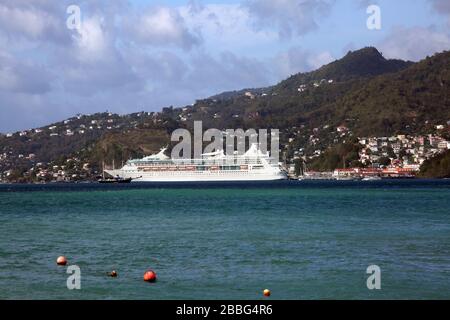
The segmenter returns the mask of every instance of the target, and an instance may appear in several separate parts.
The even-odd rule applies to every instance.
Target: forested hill
[[[386,135],[398,133],[413,133],[426,131],[434,125],[450,119],[450,104],[448,95],[450,83],[450,52],[444,52],[414,64],[397,60],[385,60],[375,48],[368,48],[348,54],[343,58],[310,73],[296,75],[258,94],[246,95],[242,92],[234,96],[228,94],[226,99],[206,99],[197,102],[192,109],[192,118],[206,120],[210,126],[218,126],[271,127],[283,129],[302,126],[311,129],[327,125],[331,127],[345,125],[358,135]]]
[[[49,162],[76,155],[86,161],[97,165],[103,160],[110,162],[114,159],[118,163],[132,156],[138,156],[157,151],[161,145],[168,143],[171,132],[180,127],[192,128],[193,120],[203,120],[203,128],[276,128],[281,130],[281,145],[288,150],[287,156],[292,158],[292,151],[301,148],[307,153],[325,149],[342,142],[336,134],[336,127],[343,126],[349,129],[347,137],[374,136],[385,136],[399,134],[431,134],[437,125],[446,125],[450,119],[450,51],[438,53],[417,63],[386,59],[374,48],[366,48],[353,52],[313,72],[297,74],[271,87],[223,93],[213,97],[197,101],[194,105],[181,108],[165,108],[160,112],[144,112],[122,116],[106,113],[91,115],[82,115],[54,124],[20,133],[0,136],[0,172],[20,165],[27,168],[38,162]],[[34,156],[27,160],[29,154]]]
[[[250,89],[245,89],[237,91],[225,92],[211,97],[210,99],[227,100],[242,95],[246,92],[250,92],[254,94],[260,94],[285,90],[294,94],[301,85],[313,82],[319,82],[324,79],[330,79],[341,82],[355,79],[368,78],[387,73],[401,71],[414,63],[401,60],[392,59],[387,61],[376,48],[368,47],[354,52],[350,51],[346,56],[339,60],[337,60],[314,71],[306,73],[299,73],[294,75],[274,86],[264,88]]]
[[[412,65],[413,63],[400,60],[389,60],[383,57],[381,53],[375,48],[369,47],[354,52],[350,51],[347,55],[342,58],[322,67],[318,70],[307,73],[301,73],[294,75],[278,84],[274,89],[284,89],[293,92],[301,85],[313,81],[320,81],[324,79],[330,79],[336,82],[343,82],[351,80],[369,78],[388,73],[398,72]]]

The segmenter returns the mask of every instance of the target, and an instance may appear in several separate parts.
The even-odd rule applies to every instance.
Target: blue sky
[[[9,132],[43,125],[81,113],[93,113],[107,110],[121,114],[140,111],[157,111],[166,106],[182,106],[223,91],[271,85],[293,74],[312,70],[343,56],[347,51],[375,45],[386,57],[417,61],[427,56],[450,48],[450,0],[296,0],[191,1],[97,0],[20,0],[12,1],[0,0],[0,132]],[[366,27],[367,7],[372,4],[379,5],[381,12],[381,30],[370,30]],[[81,23],[78,29],[68,29],[66,8],[73,3],[81,9]]]

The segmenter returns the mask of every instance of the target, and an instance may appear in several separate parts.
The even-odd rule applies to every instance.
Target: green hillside
[[[450,51],[440,53],[416,63],[386,59],[374,48],[363,48],[310,73],[299,73],[271,87],[223,93],[207,99],[199,100],[192,106],[181,108],[165,108],[160,112],[144,112],[122,116],[106,113],[76,117],[35,130],[29,130],[23,135],[16,133],[11,136],[0,135],[0,172],[14,168],[30,168],[41,162],[63,161],[69,157],[75,157],[98,168],[102,161],[119,163],[130,158],[158,151],[162,145],[169,144],[170,132],[181,127],[192,128],[193,120],[203,120],[203,129],[212,128],[224,129],[229,128],[279,128],[281,133],[281,144],[287,158],[292,158],[295,150],[302,148],[307,155],[320,150],[325,152],[313,163],[316,169],[330,169],[344,165],[350,165],[358,151],[353,139],[359,136],[387,136],[399,134],[425,134],[434,132],[436,125],[445,124],[450,120]],[[343,138],[336,133],[336,128],[342,125],[348,128],[348,138]],[[315,141],[313,145],[310,140],[313,134]]]
[[[426,178],[450,178],[450,151],[437,156],[429,160],[425,161],[421,167],[420,176]]]

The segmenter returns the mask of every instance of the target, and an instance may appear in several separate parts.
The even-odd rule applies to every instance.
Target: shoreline
[[[47,191],[62,192],[97,191],[119,191],[134,190],[169,189],[197,190],[201,191],[219,189],[233,189],[244,190],[248,189],[261,190],[286,190],[311,188],[314,189],[356,189],[363,188],[369,190],[377,190],[413,188],[450,188],[450,179],[420,179],[388,179],[373,181],[349,180],[294,180],[272,181],[234,182],[226,182],[222,181],[216,182],[144,182],[133,182],[126,184],[101,184],[97,182],[87,183],[55,183],[37,184],[27,183],[0,184],[0,193],[17,192],[49,192]]]
[[[129,183],[134,185],[145,184],[269,184],[273,183],[300,182],[356,182],[370,183],[386,181],[441,181],[450,180],[450,178],[422,177],[383,177],[378,180],[364,180],[360,177],[356,177],[353,179],[320,178],[307,178],[303,179],[299,178],[291,178],[284,180],[270,181],[272,180],[264,181],[193,181],[185,182],[181,181],[167,182],[155,182],[149,181],[133,182]],[[85,181],[62,181],[40,182],[0,182],[0,185],[84,185],[82,184],[96,185],[101,184],[96,180],[91,181],[87,180]]]

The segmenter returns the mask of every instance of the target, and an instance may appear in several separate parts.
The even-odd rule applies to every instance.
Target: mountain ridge
[[[373,46],[349,53],[342,58],[309,73],[298,73],[271,87],[255,89],[246,89],[199,100],[193,105],[180,108],[165,108],[160,112],[141,112],[121,116],[110,113],[100,113],[89,116],[81,115],[50,125],[9,136],[0,135],[0,154],[6,159],[0,159],[0,173],[19,165],[25,169],[39,162],[49,162],[71,157],[78,157],[98,168],[102,160],[120,162],[132,157],[140,156],[156,151],[161,144],[168,143],[171,132],[177,128],[192,129],[193,120],[203,120],[203,128],[280,128],[282,148],[287,148],[287,157],[292,158],[295,150],[302,148],[307,153],[320,149],[324,150],[334,144],[343,142],[336,138],[336,127],[341,126],[349,127],[350,136],[427,133],[433,131],[434,126],[450,120],[450,103],[448,93],[450,89],[450,51],[441,52],[416,63],[386,59]],[[311,138],[321,141],[311,145]],[[33,154],[33,159],[24,159]]]
[[[226,91],[210,97],[208,99],[229,99],[246,92],[250,92],[254,94],[268,93],[277,88],[282,88],[287,87],[296,89],[301,85],[313,81],[320,81],[323,79],[332,79],[336,81],[349,80],[353,78],[374,76],[378,75],[402,70],[414,64],[413,62],[396,59],[387,59],[374,47],[366,47],[362,49],[354,51],[350,51],[343,57],[321,67],[319,69],[307,72],[299,72],[276,84],[271,86],[259,88],[248,88],[240,90]]]

